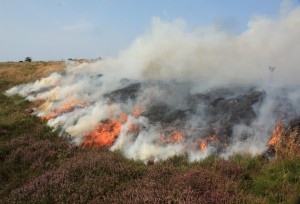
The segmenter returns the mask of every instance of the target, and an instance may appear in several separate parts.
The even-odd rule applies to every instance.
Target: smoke
[[[284,2],[279,16],[274,19],[258,16],[249,21],[247,30],[239,35],[211,26],[190,30],[184,21],[180,19],[170,22],[164,22],[157,18],[153,18],[151,28],[133,42],[131,46],[116,57],[104,59],[93,63],[85,63],[67,62],[67,69],[61,73],[56,73],[35,82],[14,87],[6,92],[8,95],[19,94],[32,101],[43,100],[43,104],[35,109],[34,114],[46,120],[49,126],[61,130],[61,134],[70,136],[75,143],[83,144],[89,136],[96,145],[93,130],[100,125],[99,131],[108,121],[121,124],[118,135],[110,149],[114,151],[119,149],[126,157],[138,160],[163,160],[175,155],[187,154],[190,161],[198,160],[215,153],[226,158],[232,154],[244,152],[252,154],[259,154],[266,150],[276,121],[281,120],[286,124],[299,116],[300,110],[298,106],[300,99],[298,76],[300,71],[299,67],[300,39],[300,7],[290,9]],[[121,118],[125,113],[126,119]]]
[[[270,75],[268,66],[275,66],[277,67],[274,79],[282,84],[288,84],[296,81],[298,71],[299,31],[299,7],[284,15],[284,13],[275,19],[269,19],[257,16],[248,23],[248,29],[239,36],[235,36],[225,30],[221,31],[213,27],[200,28],[194,31],[189,31],[183,20],[176,20],[170,23],[166,23],[155,17],[152,22],[152,29],[136,40],[128,49],[123,52],[116,58],[99,62],[107,70],[114,73],[122,73],[122,76],[130,78],[147,79],[162,79],[166,80],[175,79],[179,80],[194,79],[209,79],[213,85],[226,84],[234,80],[241,82],[260,82],[266,80]]]

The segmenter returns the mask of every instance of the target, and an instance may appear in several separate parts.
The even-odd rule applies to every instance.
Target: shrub
[[[32,62],[32,58],[30,57],[26,57],[24,61],[27,62]]]

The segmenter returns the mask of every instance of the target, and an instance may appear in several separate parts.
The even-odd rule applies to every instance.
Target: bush
[[[27,62],[32,62],[32,58],[30,57],[26,57],[24,61]]]

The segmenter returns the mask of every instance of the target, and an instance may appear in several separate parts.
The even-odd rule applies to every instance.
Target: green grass
[[[235,155],[226,161],[216,156],[211,156],[199,162],[189,163],[187,155],[175,156],[166,160],[148,166],[141,162],[125,159],[120,152],[110,152],[107,148],[85,149],[73,145],[61,137],[38,118],[28,113],[26,109],[30,106],[29,102],[18,96],[7,97],[1,92],[0,95],[0,203],[67,203],[85,203],[89,202],[102,203],[152,203],[156,202],[165,203],[178,203],[182,202],[193,203],[300,203],[300,157],[296,155],[280,155],[275,159],[271,161],[265,159],[261,156],[253,157],[249,155]],[[27,79],[20,77],[16,80],[12,79],[1,79],[0,82],[8,88]],[[44,67],[46,63],[39,63]],[[35,78],[28,78],[29,82]]]

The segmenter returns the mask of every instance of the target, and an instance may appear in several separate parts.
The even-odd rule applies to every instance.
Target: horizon
[[[15,61],[22,61],[27,57],[31,57],[33,61],[57,61],[71,59],[94,59],[99,57],[106,58],[104,57],[116,56],[123,50],[127,48],[138,38],[150,29],[153,18],[158,18],[164,22],[173,22],[178,19],[184,21],[188,30],[195,30],[200,27],[207,27],[212,26],[228,31],[234,35],[238,35],[246,31],[249,22],[254,18],[260,16],[272,19],[277,18],[283,10],[283,3],[286,9],[299,7],[299,1],[293,0],[267,0],[263,2],[256,0],[249,0],[241,2],[236,0],[223,1],[217,0],[207,2],[203,0],[199,1],[193,0],[188,3],[167,0],[162,2],[158,1],[150,2],[134,0],[132,1],[110,1],[106,0],[98,1],[93,0],[86,2],[65,0],[41,2],[34,0],[24,2],[16,0],[2,2],[0,10],[0,23],[1,27],[0,36],[0,42],[1,46],[0,55],[0,62]]]

